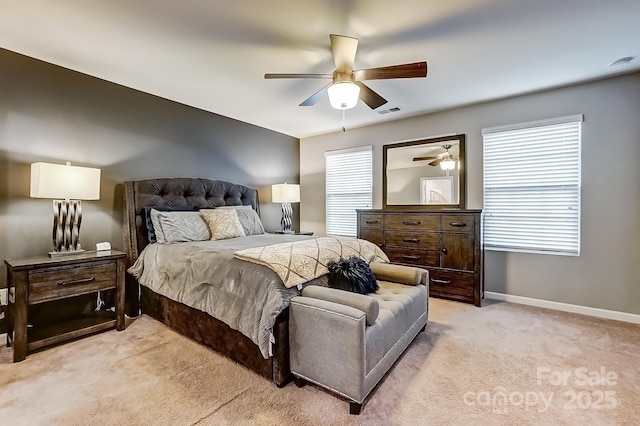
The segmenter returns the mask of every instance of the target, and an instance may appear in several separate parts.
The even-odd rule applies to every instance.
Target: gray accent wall
[[[110,241],[114,248],[122,248],[122,196],[120,183],[126,180],[171,176],[200,177],[226,180],[258,188],[264,225],[267,230],[280,229],[280,205],[271,203],[270,184],[284,182],[297,183],[299,179],[299,139],[190,107],[0,49],[0,259],[28,257],[46,253],[51,250],[52,200],[29,198],[30,164],[39,161],[63,164],[69,160],[75,165],[101,168],[102,173],[100,201],[83,201],[83,222],[81,230],[81,244],[88,249],[95,249],[95,242]],[[0,287],[6,287],[6,273],[3,262],[0,268]],[[298,205],[294,205],[294,228],[298,229]]]
[[[467,208],[483,208],[483,191],[482,128],[511,124],[581,113],[585,115],[582,129],[581,250],[580,257],[485,251],[485,290],[493,292],[636,314],[640,313],[640,73],[628,75],[480,104],[362,128],[349,129],[347,111],[347,131],[301,139],[301,227],[324,235],[325,211],[324,151],[373,144],[374,180],[374,208],[382,208],[382,145],[394,142],[459,133],[467,134]]]

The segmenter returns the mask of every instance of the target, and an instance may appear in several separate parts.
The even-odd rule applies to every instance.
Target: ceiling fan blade
[[[269,73],[264,75],[264,79],[279,79],[298,78],[321,79],[329,79],[334,76],[331,74],[306,74],[284,73]]]
[[[372,109],[375,109],[387,103],[387,100],[382,97],[362,82],[356,82],[354,83],[360,87],[360,93],[359,95],[360,99]]]
[[[442,161],[442,159],[440,158],[437,159],[429,163],[429,166],[434,166],[434,167],[439,165]]]
[[[358,39],[340,35],[330,34],[331,47],[337,72],[348,73],[352,71],[355,60],[356,53],[358,45]]]
[[[332,84],[333,83],[329,83],[321,89],[312,95],[300,104],[298,105],[301,106],[311,106],[316,104],[320,99],[326,95],[328,89]]]
[[[438,157],[434,157],[433,156],[429,157],[414,157],[413,159],[414,163],[416,161],[420,161],[433,160],[438,159]]]
[[[354,74],[355,81],[375,80],[382,79],[411,78],[427,77],[427,61],[413,63],[391,66],[374,68],[355,71]]]

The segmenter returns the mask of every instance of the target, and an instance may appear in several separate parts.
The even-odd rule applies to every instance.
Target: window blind
[[[357,220],[356,209],[371,208],[372,204],[372,146],[366,146],[353,149],[325,152],[326,164],[326,235],[357,236]]]
[[[487,249],[555,254],[565,254],[578,255],[580,250],[580,155],[582,114],[543,121],[483,130],[484,188],[484,244]]]

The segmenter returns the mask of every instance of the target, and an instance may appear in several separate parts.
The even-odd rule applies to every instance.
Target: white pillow
[[[183,211],[168,212],[152,209],[150,214],[156,237],[158,243],[163,244],[191,241],[202,241],[210,239],[209,228],[199,213],[195,211]]]
[[[199,211],[200,213],[207,224],[211,235],[211,240],[216,240],[239,237],[245,236],[244,230],[238,216],[236,209],[204,209]]]

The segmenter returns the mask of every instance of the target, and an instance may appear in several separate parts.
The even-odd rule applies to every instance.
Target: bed
[[[222,354],[272,381],[278,386],[283,386],[290,380],[288,326],[288,308],[281,311],[277,316],[273,324],[269,357],[265,358],[264,351],[248,337],[204,311],[180,302],[140,284],[131,274],[127,274],[127,297],[130,314],[144,313],[165,324],[179,333],[216,350]],[[124,241],[128,255],[129,266],[133,265],[149,244],[147,227],[144,218],[145,206],[191,206],[201,209],[208,209],[224,206],[249,206],[259,214],[260,210],[257,190],[241,185],[219,180],[195,178],[160,178],[124,182]],[[277,236],[269,234],[268,238]]]
[[[258,195],[255,189],[225,181],[196,178],[160,178],[124,182],[125,210],[125,248],[128,254],[127,296],[135,314],[144,313],[162,322],[181,334],[212,348],[281,386],[290,381],[288,323],[289,303],[306,285],[327,285],[328,264],[343,258],[358,257],[368,262],[379,261],[388,262],[388,258],[377,245],[365,240],[337,236],[313,238],[309,236],[266,233],[260,220]]]

